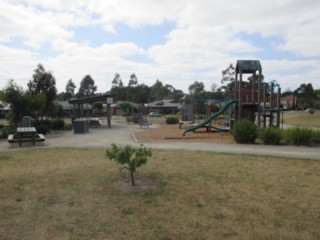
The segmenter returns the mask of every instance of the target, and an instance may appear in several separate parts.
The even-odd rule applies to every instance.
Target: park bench
[[[45,140],[45,136],[42,134],[37,134],[37,135],[34,139],[30,136],[31,137],[24,137],[20,139],[13,134],[10,134],[8,137],[8,142],[11,143],[19,143],[20,147],[21,145],[21,143],[30,142],[34,144],[36,142],[44,142]]]
[[[139,120],[143,119],[142,118],[142,116],[130,116],[126,118],[126,119],[129,125],[130,122],[136,123],[139,123]]]
[[[146,119],[140,119],[138,123],[142,129],[143,126],[146,126],[148,129],[148,127],[151,123],[147,121],[149,120]]]
[[[35,142],[43,142],[45,141],[45,137],[43,134],[39,134],[37,133],[35,128],[33,127],[24,127],[22,128],[17,128],[17,133],[15,134],[10,134],[8,137],[8,143],[19,143],[19,147],[20,145],[21,147],[22,143],[28,142],[33,143],[34,146],[35,144]]]
[[[101,126],[102,122],[99,118],[92,118],[88,120],[89,126],[90,127],[97,127]]]

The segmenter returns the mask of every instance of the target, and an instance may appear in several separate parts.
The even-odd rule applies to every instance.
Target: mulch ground
[[[190,132],[186,133],[185,137],[183,137],[183,132],[188,126],[184,124],[180,130],[179,128],[179,124],[168,125],[164,123],[156,123],[140,132],[134,133],[137,140],[142,143],[145,142],[164,142],[171,141],[175,142],[179,141],[184,142],[205,142],[228,143],[234,143],[233,136],[228,132],[221,133],[216,131],[214,132],[207,132],[206,129],[200,129],[195,132]]]

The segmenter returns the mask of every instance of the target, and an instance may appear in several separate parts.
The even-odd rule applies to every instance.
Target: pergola
[[[238,119],[242,119],[242,112],[243,104],[242,100],[243,98],[242,94],[243,94],[242,74],[253,74],[254,78],[255,80],[255,77],[257,72],[257,70],[259,75],[258,86],[258,95],[256,100],[256,93],[255,95],[256,90],[255,81],[252,81],[252,104],[258,104],[258,125],[260,128],[260,119],[261,115],[260,111],[261,103],[261,84],[262,68],[259,60],[238,60],[236,65],[235,78],[235,93],[234,91],[235,97],[234,95],[235,100],[238,100],[238,113],[236,117]],[[238,74],[239,76],[239,82],[238,79]]]
[[[74,109],[77,109],[80,117],[81,116],[82,118],[83,108],[83,104],[89,103],[102,102],[107,104],[107,119],[108,127],[111,128],[111,105],[115,96],[114,94],[101,94],[99,95],[95,95],[81,98],[73,99],[69,100],[69,103],[74,105]]]

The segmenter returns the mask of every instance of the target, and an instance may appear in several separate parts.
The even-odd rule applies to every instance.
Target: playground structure
[[[255,113],[257,113],[257,118],[258,126],[260,127],[261,112],[259,106],[261,106],[261,86],[262,72],[262,68],[258,60],[238,60],[236,65],[235,74],[235,80],[234,99],[238,101],[238,106],[235,110],[235,122],[242,119],[246,118],[253,122],[254,122],[255,118]],[[243,74],[252,74],[253,80],[250,87],[249,85],[244,86],[243,79]],[[258,76],[257,87],[256,82],[257,77],[256,73],[258,70]]]
[[[188,132],[193,132],[197,129],[204,128],[209,132],[213,129],[213,130],[223,132],[230,130],[230,123],[232,122],[233,116],[232,116],[234,111],[233,108],[237,101],[233,101],[224,99],[193,99],[192,101],[189,95],[185,95],[183,104],[180,109],[181,116],[181,120],[179,125],[180,129],[183,123],[186,123],[190,125],[183,133],[183,137]],[[206,107],[207,118],[198,124],[194,124],[194,113],[193,111],[195,103],[205,103]],[[213,121],[223,114],[224,116],[223,125],[216,125],[212,124]],[[219,104],[220,107],[218,111],[211,116],[211,103]]]
[[[262,68],[258,60],[238,60],[235,71],[235,84],[234,99],[238,101],[238,106],[235,113],[235,121],[243,119],[248,119],[253,122],[256,122],[259,128],[261,128],[261,122],[264,128],[267,126],[267,122],[269,122],[269,126],[273,126],[280,127],[280,113],[282,110],[280,103],[281,89],[279,84],[274,80],[269,83],[262,83]],[[252,80],[251,85],[243,83],[243,74],[252,74]],[[275,88],[277,88],[277,93],[275,93]],[[267,93],[270,89],[269,96]],[[270,99],[268,102],[268,97]]]
[[[267,125],[267,122],[269,122],[269,126],[275,126],[279,128],[280,126],[280,115],[281,111],[283,114],[283,108],[280,103],[281,97],[281,90],[280,86],[277,82],[276,80],[273,80],[269,83],[264,83],[263,94],[263,100],[264,98],[263,104],[262,115],[263,119],[262,120],[264,129]],[[269,106],[267,106],[267,103],[269,103]],[[269,92],[269,97],[268,94],[268,90]],[[267,102],[268,97],[269,101]]]
[[[188,132],[192,132],[199,128],[206,127],[208,132],[211,128],[211,122],[221,114],[226,112],[227,119],[224,120],[228,122],[228,126],[232,128],[234,123],[242,119],[248,119],[253,122],[256,122],[259,128],[261,128],[261,122],[264,129],[269,122],[268,126],[273,126],[280,127],[280,112],[283,110],[280,104],[281,89],[276,80],[273,80],[269,83],[262,83],[262,68],[259,60],[238,60],[235,69],[234,100],[227,103],[222,107],[220,105],[220,110],[213,115],[207,114],[209,117],[197,125],[189,126],[183,133],[183,137]],[[182,120],[185,121],[193,122],[193,109],[190,97],[184,97],[184,105],[182,109]],[[252,74],[251,83],[243,82],[243,74]],[[277,87],[277,93],[274,92]],[[237,106],[233,108],[234,105],[238,105]]]
[[[221,128],[217,127],[211,126],[211,123],[212,121],[223,113],[227,111],[228,108],[229,110],[231,106],[237,103],[237,101],[232,101],[228,103],[224,106],[225,107],[220,108],[220,110],[203,121],[199,124],[192,126],[184,130],[183,135],[184,137],[187,132],[192,132],[196,130],[196,129],[203,128],[203,127],[207,128],[207,131],[209,131],[212,127],[220,131],[223,131],[230,130],[225,127],[225,126]]]

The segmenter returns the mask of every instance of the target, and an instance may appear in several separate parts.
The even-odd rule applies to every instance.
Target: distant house
[[[280,102],[285,109],[293,109],[297,107],[298,107],[298,102],[297,97],[293,95],[288,95],[290,96],[282,97],[280,101]]]
[[[5,104],[7,103],[0,102],[0,118],[5,118],[5,116],[11,109],[11,108],[10,104]]]
[[[172,114],[172,115],[176,114],[180,105],[181,104],[177,101],[173,99],[163,99],[165,100],[151,102],[147,104],[145,104],[145,106],[148,110],[150,112],[157,112],[163,114]]]
[[[111,105],[112,110],[112,114],[118,116],[123,116],[128,114],[132,114],[136,112],[138,112],[139,108],[139,104],[133,102],[127,101],[117,101],[117,102]],[[130,113],[127,113],[122,110],[120,106],[120,105],[122,102],[126,102],[130,104],[131,105],[131,109]]]

